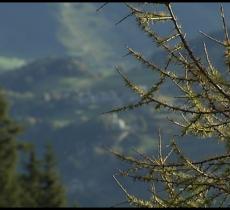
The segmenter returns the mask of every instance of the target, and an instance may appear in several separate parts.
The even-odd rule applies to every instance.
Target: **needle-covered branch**
[[[220,15],[222,22],[224,36],[224,40],[219,40],[203,32],[204,37],[211,40],[223,49],[223,54],[225,62],[223,64],[227,71],[217,69],[210,58],[207,44],[203,43],[203,56],[195,53],[191,47],[182,27],[179,23],[175,14],[171,3],[151,3],[147,3],[125,4],[129,11],[128,15],[122,18],[118,23],[125,21],[129,17],[134,17],[140,29],[154,44],[164,52],[165,60],[163,67],[154,57],[150,59],[143,53],[138,52],[127,46],[128,55],[130,55],[141,64],[145,68],[150,70],[156,79],[147,90],[142,87],[123,73],[118,67],[117,70],[119,74],[128,88],[140,98],[135,102],[112,110],[109,112],[119,112],[133,109],[143,107],[144,105],[153,106],[158,109],[178,114],[177,118],[169,120],[181,128],[180,135],[185,136],[188,134],[204,138],[208,137],[212,137],[226,145],[230,145],[230,43],[224,10],[222,4],[220,7]],[[173,143],[169,152],[164,155],[161,141],[159,142],[158,158],[153,157],[140,153],[138,158],[125,155],[113,151],[113,154],[120,159],[128,163],[130,167],[127,170],[119,171],[119,175],[131,178],[137,181],[143,182],[148,184],[150,188],[150,196],[149,200],[133,197],[126,191],[116,178],[117,184],[124,190],[130,204],[139,207],[225,207],[230,205],[230,154],[227,153],[197,161],[192,160],[182,153],[177,144]],[[172,100],[164,100],[160,97],[164,89],[169,84],[167,97]],[[160,31],[158,31],[156,25],[162,25],[166,30],[168,26],[168,34],[161,35]]]

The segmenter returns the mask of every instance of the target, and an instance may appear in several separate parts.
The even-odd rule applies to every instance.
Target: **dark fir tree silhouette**
[[[4,92],[0,91],[0,207],[16,207],[20,205],[20,188],[18,184],[17,167],[17,162],[18,158],[16,138],[20,132],[20,127],[13,121],[9,118],[8,113],[8,108],[7,104],[4,99],[3,93]]]
[[[54,153],[51,146],[47,144],[46,148],[46,152],[44,156],[43,165],[43,173],[41,178],[42,190],[42,201],[41,206],[48,207],[62,207],[66,206],[66,203],[65,190],[61,182],[60,181],[59,175],[57,171],[56,161],[54,157]]]
[[[43,203],[42,198],[42,187],[41,183],[42,171],[42,166],[41,161],[37,159],[34,147],[33,146],[31,150],[29,153],[29,159],[27,163],[25,163],[25,167],[24,165],[25,170],[24,174],[21,175],[21,182],[23,190],[23,195],[22,206],[25,207],[38,207]]]

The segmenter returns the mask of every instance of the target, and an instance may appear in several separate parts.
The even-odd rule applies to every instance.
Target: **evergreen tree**
[[[42,186],[42,197],[41,201],[40,206],[45,207],[62,207],[66,206],[66,202],[67,202],[65,194],[65,190],[63,186],[60,181],[59,175],[57,171],[56,165],[56,161],[54,157],[54,153],[50,145],[49,144],[46,148],[46,152],[44,156],[44,166],[43,164],[44,169],[41,182]]]
[[[23,190],[22,201],[22,206],[25,207],[39,207],[41,202],[42,196],[42,189],[41,182],[42,172],[42,168],[41,161],[37,159],[35,151],[33,146],[29,154],[29,158],[28,162],[25,167],[25,173],[21,175],[21,183]]]
[[[56,163],[53,152],[51,146],[47,146],[45,155],[41,161],[36,156],[34,148],[32,148],[29,154],[29,158],[28,162],[25,166],[25,173],[21,176],[22,184],[24,195],[22,199],[22,206],[25,207],[65,207],[67,204],[66,200],[67,200],[64,188],[61,182],[57,172]]]
[[[0,207],[16,207],[20,205],[20,201],[19,194],[20,191],[19,182],[17,175],[17,165],[18,157],[16,137],[17,137],[21,130],[19,126],[9,118],[8,113],[8,108],[3,95],[2,91],[0,91]]]
[[[178,117],[170,120],[181,129],[181,136],[185,136],[189,134],[201,138],[214,137],[220,144],[229,145],[230,136],[230,45],[230,41],[226,22],[222,5],[220,11],[224,36],[224,40],[218,40],[202,32],[205,37],[213,41],[223,48],[225,61],[224,66],[226,67],[224,71],[218,70],[211,62],[207,47],[204,42],[204,56],[200,57],[194,53],[174,13],[171,3],[147,3],[129,4],[125,3],[131,13],[119,22],[130,16],[134,16],[141,30],[160,48],[166,53],[165,61],[165,65],[163,66],[152,60],[147,59],[144,55],[128,47],[128,53],[154,73],[157,81],[147,90],[129,79],[121,70],[117,68],[127,87],[139,96],[139,100],[135,103],[112,110],[111,113],[129,110],[147,105],[153,105],[157,109],[177,113]],[[153,158],[152,156],[142,154],[138,157],[128,157],[127,155],[113,152],[117,157],[130,164],[129,170],[119,171],[118,175],[131,178],[139,181],[148,183],[151,194],[148,200],[134,196],[128,192],[114,175],[114,179],[124,192],[129,203],[134,206],[141,207],[225,207],[230,205],[230,173],[229,162],[230,158],[228,146],[227,148],[225,153],[198,161],[192,160],[183,153],[173,139],[170,150],[164,155],[160,135],[159,136],[159,152],[158,157]],[[176,91],[171,91],[171,101],[164,101],[159,94],[165,82],[169,82]],[[167,22],[164,26],[169,28],[169,32],[166,36],[161,34],[154,25],[157,23],[160,24]]]

